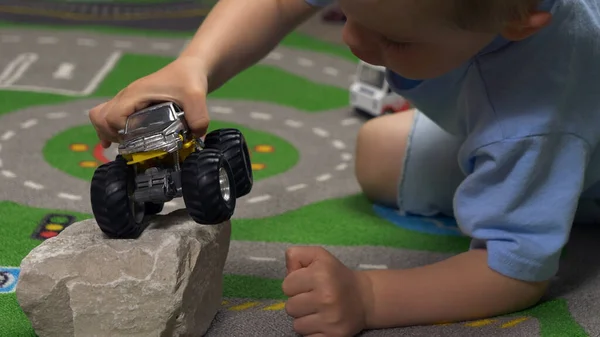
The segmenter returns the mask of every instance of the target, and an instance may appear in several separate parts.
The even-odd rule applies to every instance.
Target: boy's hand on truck
[[[202,136],[206,133],[209,123],[209,118],[206,105],[207,79],[200,58],[188,56],[178,58],[163,68],[151,74],[134,81],[118,93],[114,98],[91,109],[89,113],[90,120],[93,125],[104,148],[108,148],[111,143],[117,143],[121,140],[118,131],[124,128],[127,117],[133,113],[154,104],[164,102],[173,102],[181,106],[185,113],[186,120],[193,134],[197,136]]]

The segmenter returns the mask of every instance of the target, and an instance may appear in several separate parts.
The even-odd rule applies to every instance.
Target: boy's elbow
[[[527,291],[528,295],[528,297],[532,303],[532,305],[538,303],[546,293],[548,289],[550,282],[551,281],[543,281],[541,282],[529,282],[529,287],[528,285],[529,290]]]
[[[518,281],[518,285],[516,291],[516,295],[518,295],[514,297],[519,299],[514,310],[517,311],[522,310],[534,306],[539,303],[547,291],[550,283],[550,281],[534,282]]]

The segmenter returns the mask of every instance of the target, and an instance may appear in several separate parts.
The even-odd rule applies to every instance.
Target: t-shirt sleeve
[[[526,281],[543,281],[552,278],[558,270],[560,254],[568,239],[572,223],[584,182],[585,170],[590,152],[588,143],[576,136],[567,134],[535,136],[503,140],[473,150],[468,158],[467,176],[455,193],[454,206],[456,219],[461,229],[473,239],[471,248],[487,248],[489,267],[505,276]]]
[[[335,3],[337,1],[335,0],[305,0],[307,3],[313,6],[320,7],[326,7]]]

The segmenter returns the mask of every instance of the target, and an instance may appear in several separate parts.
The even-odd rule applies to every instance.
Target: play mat
[[[371,269],[412,267],[441,259],[467,249],[469,240],[459,233],[453,220],[448,218],[400,217],[394,210],[372,206],[361,194],[353,174],[354,143],[357,131],[366,118],[355,115],[348,105],[348,89],[357,61],[345,48],[294,32],[259,64],[245,71],[208,97],[212,120],[211,129],[231,126],[242,129],[249,143],[256,182],[252,193],[239,201],[233,224],[231,248],[225,270],[223,305],[209,332],[208,336],[293,336],[291,321],[285,313],[281,282],[285,274],[284,253],[286,247],[296,244],[321,244],[353,268]],[[167,33],[119,28],[68,28],[2,23],[0,30],[0,337],[36,336],[17,303],[14,291],[22,258],[33,248],[74,222],[91,217],[89,201],[89,182],[96,166],[114,157],[114,149],[102,150],[88,119],[87,110],[115,94],[133,80],[157,70],[172,60],[184,46],[191,33]],[[367,336],[526,336],[559,337],[600,336],[600,277],[594,257],[600,255],[600,246],[590,238],[592,229],[580,228],[575,231],[563,258],[563,267],[548,298],[538,306],[513,315],[477,321],[365,332]],[[181,200],[166,205],[166,211],[182,207]]]

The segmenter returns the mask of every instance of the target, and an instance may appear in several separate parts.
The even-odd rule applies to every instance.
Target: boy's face
[[[338,4],[347,17],[343,32],[344,41],[356,56],[366,62],[386,67],[402,76],[412,79],[426,79],[439,76],[461,65],[492,41],[499,33],[483,33],[463,31],[452,27],[444,19],[444,9],[429,8],[423,1],[415,0],[339,0]]]

